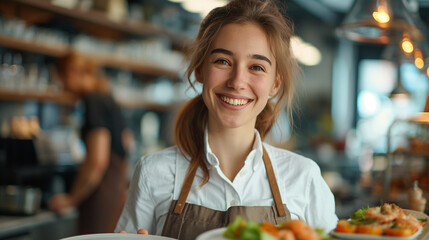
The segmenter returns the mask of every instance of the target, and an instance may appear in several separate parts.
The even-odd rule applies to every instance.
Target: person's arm
[[[79,170],[75,181],[69,194],[55,195],[50,201],[49,205],[52,210],[60,214],[67,212],[68,209],[78,205],[92,193],[100,183],[105,173],[109,163],[110,150],[111,146],[111,136],[109,131],[104,128],[97,128],[90,131],[87,135],[85,141],[87,152],[85,160]]]
[[[79,171],[70,193],[74,205],[78,205],[91,194],[100,183],[105,173],[109,163],[111,148],[111,136],[109,131],[104,128],[98,128],[90,131],[85,140],[87,152],[85,160]]]
[[[320,169],[313,161],[309,171],[308,180],[308,184],[306,188],[306,194],[309,200],[308,205],[305,211],[305,216],[307,223],[316,228],[321,228],[328,232],[335,228],[338,218],[335,213],[335,203],[334,196],[331,190],[322,177]]]

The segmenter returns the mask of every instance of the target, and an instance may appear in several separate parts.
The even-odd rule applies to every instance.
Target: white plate
[[[331,230],[330,235],[340,239],[349,240],[382,240],[395,239],[408,240],[415,239],[419,235],[423,228],[421,227],[415,234],[409,237],[396,237],[384,236],[380,236],[361,234],[354,234],[338,233]],[[226,229],[225,227],[223,228],[214,229],[203,233],[196,238],[196,240],[229,240],[222,235]],[[429,219],[428,215],[423,213],[411,210],[406,210],[412,215],[419,219]]]
[[[422,226],[416,233],[409,237],[401,237],[383,236],[379,236],[363,234],[339,233],[333,231],[329,234],[340,239],[349,240],[380,240],[397,239],[406,240],[415,239],[421,232],[423,228]],[[405,211],[407,211],[412,215],[418,219],[428,219],[429,217],[424,213],[416,211],[405,209]]]
[[[332,231],[331,234],[333,236],[340,239],[349,240],[383,240],[394,239],[409,240],[414,239],[419,235],[422,230],[422,226],[416,233],[409,237],[403,237],[383,236],[379,236],[363,234],[362,234],[340,233]]]
[[[208,231],[203,233],[196,238],[196,240],[226,240],[228,239],[223,237],[223,232],[225,232],[226,228],[219,228],[217,229],[210,230]]]
[[[147,235],[129,234],[109,233],[104,233],[100,234],[92,234],[75,236],[62,239],[63,240],[172,240],[172,238],[162,237],[163,236]]]

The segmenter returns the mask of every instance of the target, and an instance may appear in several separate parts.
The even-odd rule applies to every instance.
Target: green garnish
[[[252,222],[248,222],[247,224],[240,229],[240,240],[258,240],[260,239],[261,231],[259,230],[260,224],[259,224]]]
[[[368,205],[366,208],[362,208],[353,213],[350,217],[352,220],[361,221],[359,220],[364,220],[365,218],[366,213],[370,208]]]
[[[246,221],[241,217],[237,217],[233,222],[229,224],[223,234],[223,237],[234,240],[276,240],[276,238],[269,233],[261,230],[261,224],[250,221]],[[331,237],[322,229],[315,229],[317,234],[324,240],[337,240]]]
[[[420,224],[427,223],[428,221],[428,219],[426,218],[419,218],[418,220]]]
[[[275,240],[275,238],[269,234],[264,232],[260,230],[260,224],[251,221],[247,222],[241,217],[237,217],[232,223],[227,226],[227,228],[223,234],[224,237],[229,239],[250,240]],[[239,236],[236,236],[236,233],[239,233]]]
[[[224,237],[232,239],[236,238],[234,233],[237,231],[237,227],[238,228],[244,223],[244,219],[243,218],[238,216],[233,222],[228,225],[226,230],[223,234]]]

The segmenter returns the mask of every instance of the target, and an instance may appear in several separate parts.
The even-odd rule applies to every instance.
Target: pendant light
[[[402,0],[355,0],[349,12],[346,16],[341,26],[337,30],[337,34],[348,39],[359,42],[382,44],[387,44],[393,42],[401,42],[405,33],[409,36],[411,40],[416,42],[423,40],[423,35],[415,23],[412,14],[410,13]]]
[[[396,57],[397,77],[397,83],[395,87],[391,92],[389,97],[392,99],[408,99],[410,95],[410,92],[403,86],[401,78],[401,53],[399,53]]]

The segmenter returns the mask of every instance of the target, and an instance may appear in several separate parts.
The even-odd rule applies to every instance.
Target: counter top
[[[64,216],[58,216],[51,211],[47,210],[40,210],[37,214],[29,216],[18,216],[4,215],[0,215],[0,238],[4,238],[9,236],[28,232],[32,229],[36,228],[42,225],[50,224],[57,221],[61,220],[72,219],[77,218],[78,214],[76,210]]]

